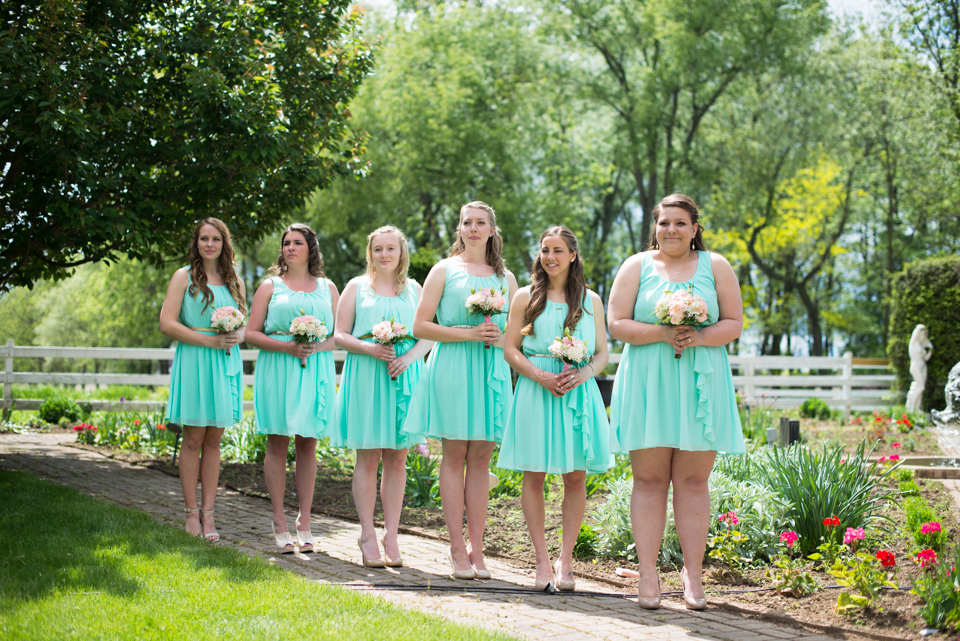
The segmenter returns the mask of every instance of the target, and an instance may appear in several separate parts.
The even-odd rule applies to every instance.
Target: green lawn
[[[144,513],[103,503],[24,473],[0,472],[0,639],[418,639],[503,639],[507,637],[453,624],[440,618],[392,606],[377,598],[328,585],[319,585],[228,548],[212,546],[173,527],[163,526]]]

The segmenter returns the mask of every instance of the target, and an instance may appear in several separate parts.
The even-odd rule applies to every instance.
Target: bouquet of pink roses
[[[393,317],[389,321],[385,320],[373,326],[371,333],[360,336],[361,339],[368,338],[372,338],[374,342],[383,345],[394,345],[409,340],[413,340],[404,324],[397,323]],[[391,380],[396,380],[396,377],[391,377]]]
[[[211,327],[217,330],[218,334],[231,332],[245,325],[246,321],[245,317],[237,308],[230,306],[216,308],[213,312],[211,322]],[[230,356],[230,348],[226,348],[226,354]]]
[[[485,322],[490,322],[493,315],[504,313],[504,308],[507,302],[505,289],[498,290],[491,288],[482,288],[479,292],[471,287],[471,294],[466,300],[465,306],[471,315],[482,315]],[[489,349],[490,345],[485,342],[485,349]]]
[[[708,321],[707,306],[706,301],[702,298],[694,295],[688,290],[682,290],[672,291],[668,289],[664,291],[655,308],[655,313],[659,324],[676,326],[683,325],[701,326]],[[682,353],[675,348],[675,358],[679,359]]]
[[[570,367],[579,368],[583,367],[590,363],[592,359],[592,355],[588,350],[588,342],[577,337],[571,335],[569,328],[564,328],[563,336],[555,338],[555,341],[548,347],[548,351],[553,355],[557,357],[564,363],[563,372]]]
[[[306,315],[302,309],[299,309],[302,315],[293,319],[290,326],[290,332],[293,336],[293,340],[298,343],[321,342],[327,338],[329,331],[324,321],[318,319],[311,315]],[[306,359],[301,357],[301,367],[306,369]]]

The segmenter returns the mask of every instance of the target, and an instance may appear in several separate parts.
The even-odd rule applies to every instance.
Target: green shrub
[[[599,535],[595,527],[587,523],[582,523],[578,535],[573,552],[573,556],[577,558],[588,558],[596,556],[599,539]]]
[[[960,308],[960,257],[948,256],[917,261],[906,266],[894,281],[888,346],[887,352],[896,375],[896,390],[904,397],[912,381],[909,371],[908,343],[915,326],[920,323],[926,326],[934,349],[927,364],[928,372],[922,405],[925,410],[945,408],[944,390],[950,369],[960,360],[960,332],[956,331],[955,314],[949,312]]]
[[[224,461],[240,463],[260,463],[264,461],[267,447],[267,435],[258,433],[253,420],[245,419],[238,424],[226,429],[221,440],[221,456]]]
[[[914,473],[912,470],[899,468],[896,472],[895,478],[898,483],[902,483],[910,481],[914,481]]]
[[[597,504],[596,509],[589,514],[597,523],[596,528],[598,535],[597,552],[602,555],[614,557],[635,558],[633,550],[634,544],[630,519],[630,504],[633,486],[633,478],[621,478],[610,481],[607,486],[607,499]]]
[[[817,398],[809,398],[802,403],[799,409],[801,415],[806,418],[822,420],[826,420],[830,419],[832,415],[831,410],[827,403],[821,399]]]
[[[960,627],[960,574],[954,570],[960,566],[960,545],[954,548],[952,563],[945,559],[929,568],[914,579],[912,592],[922,598],[924,603],[918,614],[929,628],[940,629]]]
[[[840,448],[824,448],[818,451],[796,444],[784,449],[777,448],[772,451],[768,463],[767,486],[777,490],[791,506],[788,513],[800,538],[797,545],[805,556],[814,553],[822,538],[826,541],[831,535],[822,519],[835,515],[840,519],[841,526],[833,530],[832,537],[838,543],[846,528],[875,528],[885,531],[890,529],[891,518],[882,512],[885,505],[898,491],[885,485],[885,478],[896,468],[878,469],[877,461],[869,461],[862,442],[854,454],[845,455]]]
[[[41,404],[38,411],[39,418],[47,423],[55,424],[60,422],[61,418],[66,418],[72,422],[76,422],[82,419],[84,413],[80,406],[69,397],[61,396],[46,399]]]

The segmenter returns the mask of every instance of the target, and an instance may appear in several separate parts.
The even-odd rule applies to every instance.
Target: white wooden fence
[[[835,409],[843,409],[848,415],[851,410],[867,410],[894,403],[890,398],[890,388],[894,378],[885,359],[857,359],[848,352],[840,357],[745,356],[729,356],[735,387],[744,392],[747,403],[780,409],[795,408],[807,398],[819,398]],[[14,372],[14,358],[32,358],[171,361],[174,356],[174,348],[16,347],[13,340],[8,340],[0,350],[5,360],[3,376],[3,397],[0,408],[7,411],[11,409],[34,410],[39,408],[41,400],[21,398],[13,399],[12,384],[59,384],[73,386],[94,386],[115,384],[136,385],[169,385],[169,375],[153,374]],[[158,401],[90,401],[94,411],[143,410],[162,409],[166,404]],[[255,361],[259,350],[239,350],[243,361]],[[334,361],[343,361],[347,352],[333,351]],[[253,386],[253,375],[243,375],[243,385]],[[610,364],[619,364],[619,353],[610,356]],[[252,402],[246,401],[243,408],[252,411]],[[870,372],[855,374],[854,370]]]

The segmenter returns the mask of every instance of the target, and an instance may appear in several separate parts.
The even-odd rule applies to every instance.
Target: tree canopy
[[[372,47],[361,37],[362,11],[347,0],[233,0],[211,3],[200,0],[28,0],[5,8],[0,23],[0,291],[46,278],[61,279],[79,264],[122,256],[155,262],[180,254],[196,219],[216,215],[251,241],[259,238],[314,191],[338,176],[361,170],[362,138],[349,134],[347,104],[373,66]]]

